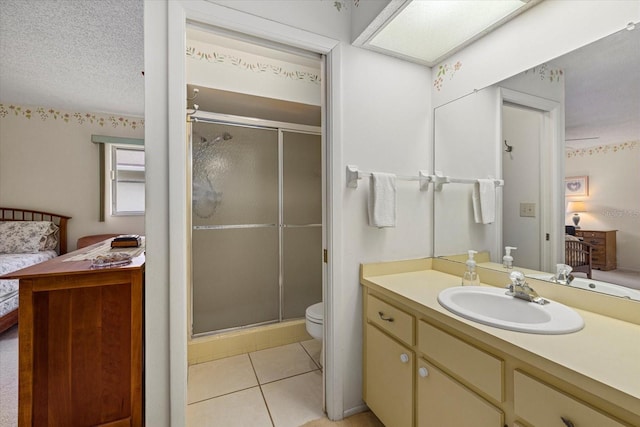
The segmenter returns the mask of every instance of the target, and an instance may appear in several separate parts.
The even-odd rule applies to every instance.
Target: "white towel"
[[[474,185],[472,197],[474,216],[475,223],[488,224],[495,222],[495,181],[492,179],[478,179]]]
[[[396,177],[394,174],[380,173],[371,173],[370,190],[368,207],[369,225],[373,227],[395,227],[396,223]]]

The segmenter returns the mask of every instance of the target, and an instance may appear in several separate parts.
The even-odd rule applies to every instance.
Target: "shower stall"
[[[320,127],[248,119],[198,112],[190,121],[191,179],[191,309],[192,337],[296,319],[304,318],[306,307],[322,300],[322,147]]]

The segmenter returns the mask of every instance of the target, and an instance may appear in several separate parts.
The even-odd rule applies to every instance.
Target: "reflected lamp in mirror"
[[[574,224],[576,229],[579,229],[580,215],[578,214],[582,213],[587,212],[586,203],[583,201],[571,201],[568,203],[567,212],[574,214],[572,220]]]

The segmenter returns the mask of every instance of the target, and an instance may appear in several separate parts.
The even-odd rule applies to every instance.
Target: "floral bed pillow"
[[[55,249],[57,245],[58,226],[48,221],[8,221],[0,223],[0,253],[36,253],[41,250],[46,250]]]

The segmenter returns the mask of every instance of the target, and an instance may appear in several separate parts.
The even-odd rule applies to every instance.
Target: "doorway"
[[[564,124],[559,115],[560,104],[554,101],[515,91],[500,87],[502,102],[502,164],[504,181],[512,183],[503,195],[503,221],[502,240],[504,246],[518,247],[516,254],[518,260],[517,265],[522,267],[551,272],[556,263],[564,259],[564,192],[561,184],[564,174]]]
[[[183,140],[188,130],[184,119],[187,77],[185,70],[185,59],[187,26],[193,23],[210,28],[222,28],[228,31],[267,39],[304,49],[325,56],[321,86],[323,99],[322,138],[326,162],[323,166],[323,200],[332,201],[339,190],[339,179],[332,166],[342,164],[341,150],[331,147],[340,143],[339,121],[341,116],[341,104],[334,101],[338,98],[341,67],[340,44],[338,40],[212,3],[202,2],[170,2],[167,8],[167,28],[157,24],[152,30],[166,31],[169,42],[165,61],[171,64],[168,75],[167,107],[162,114],[169,114],[168,129],[163,129],[160,121],[157,134],[168,139],[168,170],[169,187],[168,204],[170,257],[166,248],[161,251],[169,262],[166,267],[170,293],[165,301],[169,306],[169,315],[167,319],[169,358],[148,355],[148,366],[165,362],[170,365],[171,391],[171,417],[175,425],[182,425],[185,419],[186,399],[188,316],[189,297],[186,285],[189,280],[187,256],[187,228],[183,226],[191,215],[185,200],[188,155],[183,144],[176,143]],[[342,248],[337,244],[340,235],[334,226],[339,209],[328,205],[323,212],[323,221],[326,225],[326,232],[323,236],[323,247],[328,250],[327,262],[323,265],[327,282],[323,287],[323,299],[325,303],[325,355],[326,409],[330,418],[339,419],[343,417],[342,356],[336,345],[342,338],[342,330],[335,318],[339,310],[340,293],[334,291],[332,284],[340,276]],[[168,377],[159,374],[156,383],[168,384]],[[163,8],[154,8],[154,13],[163,14]],[[150,45],[156,45],[151,38],[146,38]],[[160,392],[155,401],[164,398]],[[150,73],[150,78],[156,77],[156,84],[159,77]],[[161,217],[158,222],[166,221],[167,217]],[[162,68],[165,63],[154,64]],[[163,374],[159,368],[156,373]]]
[[[541,111],[509,103],[502,103],[502,136],[505,148],[502,154],[503,179],[510,184],[503,189],[503,247],[509,246],[517,248],[518,266],[535,270],[541,270],[542,254],[542,242],[541,242],[543,206],[541,202],[541,175],[548,166],[544,164],[541,154],[543,116]]]
[[[297,345],[296,353],[307,344],[300,339],[300,326],[304,332],[306,309],[322,300],[327,267],[322,258],[326,240],[326,150],[323,135],[324,63],[323,56],[245,36],[238,39],[222,30],[187,27],[186,71],[189,154],[186,173],[188,184],[188,217],[187,260],[189,267],[189,329],[192,340],[188,343],[189,403],[193,405],[191,392],[197,364],[212,366],[228,357],[259,358],[264,350],[280,348],[283,340]],[[322,414],[324,407],[324,370],[308,377],[320,398],[312,405]],[[213,405],[221,396],[210,395],[206,400]],[[278,329],[278,338],[274,339],[274,328]],[[205,347],[207,355],[199,353]]]

